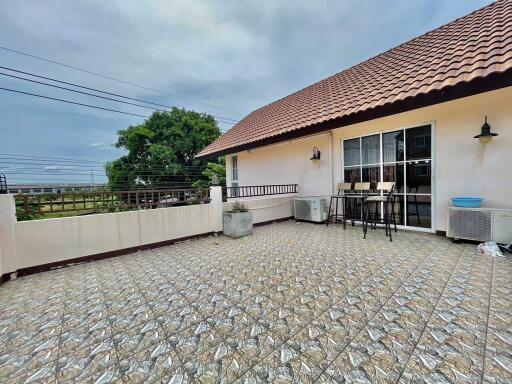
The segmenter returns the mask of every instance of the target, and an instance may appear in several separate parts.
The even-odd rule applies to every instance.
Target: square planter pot
[[[253,216],[251,212],[240,212],[236,213],[230,212],[223,212],[223,234],[233,238],[237,238],[253,234]]]

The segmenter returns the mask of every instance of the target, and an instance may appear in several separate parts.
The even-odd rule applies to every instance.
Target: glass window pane
[[[234,189],[230,189],[229,192],[228,197],[239,197],[239,189],[237,188],[232,188]],[[238,187],[238,182],[232,182],[231,185],[233,187]]]
[[[353,219],[357,221],[362,220],[362,200],[360,199],[347,199],[347,217],[351,219]]]
[[[403,193],[404,177],[404,163],[397,163],[395,164],[389,164],[383,166],[383,182],[395,182],[395,193]]]
[[[371,182],[370,186],[371,190],[376,189],[377,184],[380,180],[380,166],[366,166],[362,167],[362,182]]]
[[[431,228],[431,196],[419,195],[408,195],[407,198],[407,225],[411,226],[427,228]]]
[[[380,163],[380,135],[374,135],[370,136],[362,137],[362,164],[376,164]]]
[[[394,208],[396,224],[399,225],[405,225],[405,220],[404,199],[404,195],[394,195],[394,205],[393,203]]]
[[[424,161],[416,161],[408,162],[406,166],[407,177],[406,182],[406,192],[414,194],[415,193],[424,193],[431,194],[431,160],[426,160]]]
[[[432,126],[428,125],[415,128],[407,129],[405,134],[406,136],[406,160],[422,159],[431,158],[431,127]]]
[[[390,210],[394,209],[394,221],[392,216],[391,218],[391,225],[394,226],[394,222],[398,225],[404,225],[405,221],[404,199],[404,195],[394,195],[394,204],[389,204],[388,209]],[[381,212],[383,208],[383,204],[371,204],[371,208],[369,212],[369,217],[373,218],[377,217],[379,221],[382,216]]]
[[[237,156],[232,156],[232,180],[238,180],[238,167]]]
[[[353,184],[356,182],[360,182],[361,180],[361,174],[360,167],[351,167],[349,168],[345,168],[344,171],[344,182],[350,182]]]
[[[403,130],[399,130],[401,131],[397,131],[383,134],[383,159],[385,163],[390,162],[404,161],[404,134]]]
[[[355,138],[357,139],[346,140],[343,142],[344,152],[344,166],[360,165],[360,138]]]

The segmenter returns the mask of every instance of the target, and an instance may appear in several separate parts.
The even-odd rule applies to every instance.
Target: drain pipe
[[[330,187],[331,195],[335,195],[335,180],[334,169],[335,171],[334,162],[334,151],[333,134],[332,129],[329,133],[330,154],[330,172],[331,176]]]

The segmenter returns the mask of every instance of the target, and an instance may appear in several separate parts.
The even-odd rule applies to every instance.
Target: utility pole
[[[94,185],[94,172],[95,171],[91,170],[91,184]]]

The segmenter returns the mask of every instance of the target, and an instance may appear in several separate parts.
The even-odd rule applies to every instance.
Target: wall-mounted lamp
[[[313,161],[317,160],[320,160],[321,153],[319,149],[316,147],[314,147],[313,150],[313,156],[309,159]]]
[[[492,137],[499,135],[491,132],[491,128],[489,124],[487,122],[487,116],[485,116],[485,123],[482,125],[480,134],[473,137],[479,139],[481,143],[486,144],[492,141]]]

